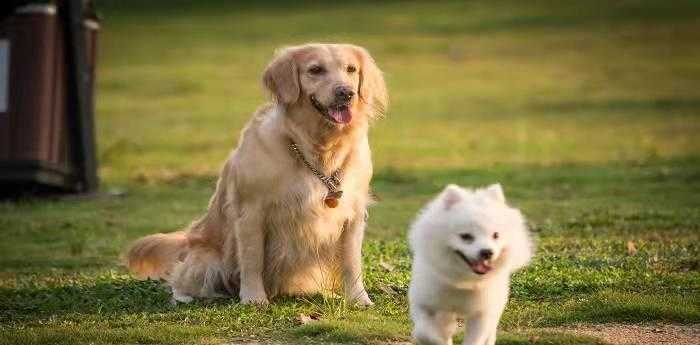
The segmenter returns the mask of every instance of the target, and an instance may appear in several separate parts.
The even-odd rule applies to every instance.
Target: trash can
[[[24,193],[35,191],[89,192],[97,189],[93,119],[93,102],[92,97],[95,74],[98,22],[95,17],[85,16],[84,0],[77,0],[78,5],[67,1],[22,5],[0,19],[0,195]],[[70,17],[76,15],[76,6],[80,16],[80,28],[71,27]]]

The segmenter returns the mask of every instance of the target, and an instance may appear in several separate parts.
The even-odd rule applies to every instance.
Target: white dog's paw
[[[260,292],[246,293],[242,290],[239,295],[240,299],[240,303],[246,305],[265,305],[269,304],[267,296],[265,292]]]
[[[442,341],[442,339],[424,333],[420,333],[418,334],[414,334],[413,337],[418,345],[448,345],[449,343]]]
[[[346,300],[351,304],[357,306],[366,307],[370,307],[374,305],[374,304],[369,297],[366,291],[363,290],[362,292],[350,295],[346,297]]]
[[[435,334],[431,332],[414,331],[413,337],[417,345],[452,345],[452,340],[450,339],[446,340],[442,339]]]
[[[194,298],[181,292],[176,289],[172,289],[172,299],[173,304],[180,303],[188,303],[193,302]]]

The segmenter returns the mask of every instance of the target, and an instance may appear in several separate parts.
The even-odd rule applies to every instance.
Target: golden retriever
[[[241,303],[267,304],[269,298],[279,294],[304,294],[330,291],[342,285],[346,301],[361,305],[372,305],[362,280],[361,254],[372,173],[371,154],[368,139],[368,129],[373,119],[386,111],[387,93],[383,76],[373,59],[364,48],[348,44],[307,44],[281,49],[264,71],[263,84],[273,95],[273,102],[258,109],[241,134],[239,143],[224,165],[206,214],[183,231],[146,236],[133,243],[126,257],[126,264],[136,276],[165,279],[172,288],[174,299],[187,302],[194,297],[216,297],[239,294]],[[338,182],[338,189],[326,185]]]

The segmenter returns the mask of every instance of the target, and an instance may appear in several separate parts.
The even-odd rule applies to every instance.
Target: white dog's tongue
[[[352,115],[350,109],[347,107],[337,108],[328,108],[328,113],[336,122],[346,124],[352,121]]]
[[[491,266],[485,261],[481,260],[483,261],[477,261],[470,264],[471,267],[474,272],[479,274],[483,274],[487,273],[491,270]]]

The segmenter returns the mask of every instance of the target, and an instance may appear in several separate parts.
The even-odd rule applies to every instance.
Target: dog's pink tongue
[[[345,124],[351,122],[352,118],[352,115],[350,109],[346,107],[345,107],[337,109],[331,108],[328,109],[328,113],[336,122]]]
[[[479,274],[484,274],[490,271],[491,267],[485,262],[487,261],[478,261],[470,265],[473,271]]]

